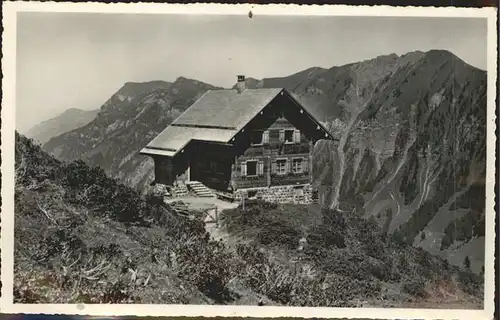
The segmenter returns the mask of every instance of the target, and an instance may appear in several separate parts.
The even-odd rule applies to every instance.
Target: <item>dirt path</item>
[[[177,199],[183,201],[187,205],[189,209],[196,210],[201,210],[214,208],[214,206],[217,207],[217,214],[219,218],[223,210],[236,208],[238,204],[228,202],[212,197],[203,198],[199,197],[187,197]],[[219,223],[218,227],[217,224],[212,221],[215,217],[215,209],[213,209],[209,211],[209,214],[205,218],[205,228],[206,230],[214,240],[221,240],[230,245],[233,241],[229,240],[229,235]]]

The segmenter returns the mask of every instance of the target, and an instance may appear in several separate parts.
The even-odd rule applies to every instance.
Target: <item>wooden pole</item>
[[[216,227],[219,228],[218,217],[218,209],[219,208],[215,207],[215,217]]]

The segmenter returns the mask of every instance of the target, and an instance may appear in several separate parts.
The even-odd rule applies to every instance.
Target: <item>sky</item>
[[[235,83],[237,74],[258,78],[286,76],[313,66],[329,68],[393,53],[400,55],[416,50],[447,49],[474,67],[486,69],[487,19],[469,18],[364,17],[300,16],[245,16],[152,14],[137,14],[57,13],[25,12],[18,14],[17,27],[16,86],[16,127],[21,133],[44,120],[54,117],[70,108],[89,110],[97,109],[126,82],[136,82],[156,80],[174,81],[179,76],[195,79],[219,86],[230,87]]]

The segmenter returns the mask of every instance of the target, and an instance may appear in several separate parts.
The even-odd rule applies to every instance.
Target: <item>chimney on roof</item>
[[[243,92],[246,88],[245,87],[246,85],[245,80],[245,76],[243,75],[238,75],[237,78],[237,92],[239,93]]]

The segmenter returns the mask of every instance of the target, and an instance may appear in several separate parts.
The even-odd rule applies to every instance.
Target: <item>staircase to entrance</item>
[[[188,181],[187,180],[186,185],[190,190],[194,192],[196,196],[201,197],[215,197],[215,194],[208,188],[205,185],[198,181]]]

